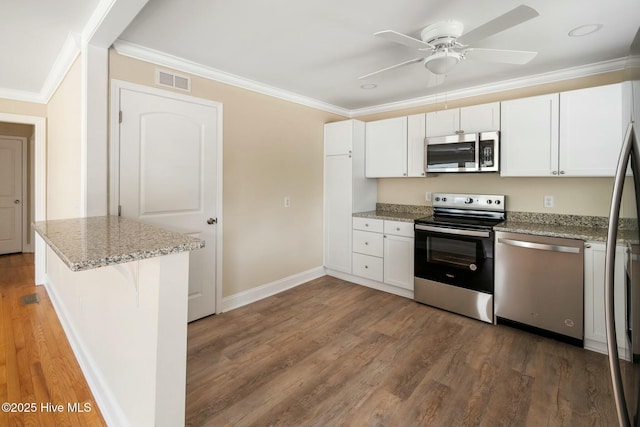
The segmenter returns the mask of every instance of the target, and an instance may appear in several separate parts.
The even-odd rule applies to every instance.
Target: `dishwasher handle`
[[[548,251],[568,253],[580,253],[580,248],[576,247],[565,246],[549,244],[545,244],[525,241],[509,239],[505,238],[498,238],[498,242],[512,246],[525,248],[530,249],[543,250]]]

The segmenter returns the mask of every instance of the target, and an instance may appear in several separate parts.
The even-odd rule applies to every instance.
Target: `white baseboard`
[[[310,270],[295,274],[276,281],[271,282],[246,291],[240,292],[223,298],[223,312],[229,311],[274,295],[307,282],[326,275],[325,271],[323,267],[317,267]]]
[[[349,274],[332,270],[326,270],[327,275],[351,282],[374,289],[382,291],[410,299],[414,299],[414,291],[383,283],[365,278],[356,276]]]
[[[50,277],[45,275],[44,285],[50,299],[70,345],[103,417],[108,426],[123,426],[128,425],[127,419],[109,390],[104,384],[106,384],[99,372],[94,366],[95,365],[91,357],[84,350],[83,344],[75,330],[68,313],[61,299],[57,294],[55,284],[52,283]]]

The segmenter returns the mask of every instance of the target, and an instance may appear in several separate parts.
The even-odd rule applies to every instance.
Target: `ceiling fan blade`
[[[468,45],[485,38],[513,27],[536,17],[540,14],[534,9],[525,5],[521,5],[510,11],[464,34],[457,39],[458,42],[464,45]]]
[[[468,48],[465,52],[465,58],[476,60],[520,65],[525,64],[532,60],[537,54],[537,52],[529,51],[504,50],[494,49]]]
[[[381,32],[374,33],[374,36],[378,37],[400,44],[410,47],[418,49],[426,50],[435,48],[431,45],[422,41],[398,32],[391,30],[379,31]]]
[[[420,62],[424,60],[424,58],[420,57],[422,58],[417,58],[410,60],[388,67],[381,69],[365,75],[358,77],[358,79],[362,79],[367,78],[380,73],[411,64]]]

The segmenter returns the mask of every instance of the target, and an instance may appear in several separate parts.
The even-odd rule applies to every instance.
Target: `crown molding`
[[[40,95],[44,102],[44,103],[48,103],[51,98],[68,73],[74,62],[80,53],[80,35],[75,33],[69,33],[61,49],[58,54],[54,63],[45,81],[41,90]]]
[[[627,57],[576,67],[519,78],[453,91],[447,91],[446,96],[449,101],[528,87],[567,80],[623,70],[628,66]],[[359,109],[349,110],[351,119],[368,115],[421,106],[442,102],[442,93],[432,95]]]
[[[190,61],[171,55],[122,40],[117,40],[113,46],[118,54],[153,63],[155,64],[234,86],[320,110],[349,117],[350,110],[333,105],[255,81]]]

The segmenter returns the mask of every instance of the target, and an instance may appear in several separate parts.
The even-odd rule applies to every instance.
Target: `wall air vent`
[[[191,78],[184,76],[175,74],[164,70],[156,69],[156,82],[158,85],[170,87],[186,91],[191,91]]]

